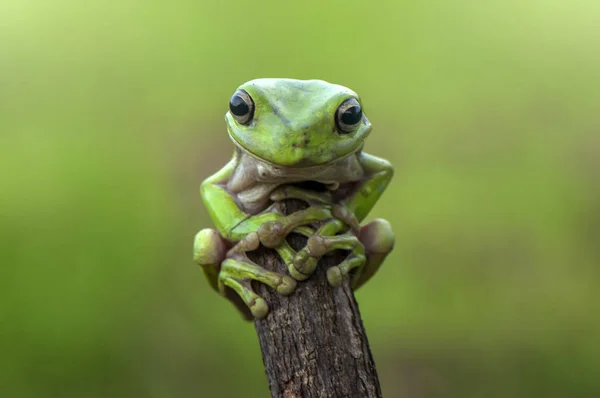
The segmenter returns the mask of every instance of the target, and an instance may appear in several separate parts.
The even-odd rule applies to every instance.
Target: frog
[[[394,169],[389,161],[364,152],[365,139],[371,134],[372,125],[363,111],[362,101],[358,94],[347,87],[322,80],[300,80],[285,78],[258,78],[240,85],[231,96],[225,118],[228,135],[234,147],[233,156],[227,164],[200,184],[200,194],[205,207],[216,228],[204,228],[194,237],[194,259],[201,267],[211,287],[232,301],[247,319],[262,319],[269,313],[269,305],[253,288],[252,283],[264,283],[284,295],[291,295],[299,283],[312,275],[320,258],[336,250],[346,250],[349,254],[341,263],[327,269],[327,281],[335,288],[346,278],[351,278],[351,288],[357,289],[366,283],[377,271],[394,246],[395,236],[389,222],[378,217],[364,225],[360,225],[383,194],[393,177]],[[268,270],[250,260],[246,254],[261,246],[274,249],[287,267],[288,274]],[[278,204],[287,199],[301,200],[310,205],[304,209],[290,214],[284,214]],[[286,239],[292,232],[304,235],[307,239],[304,247],[294,251]],[[321,189],[307,188],[311,184]]]

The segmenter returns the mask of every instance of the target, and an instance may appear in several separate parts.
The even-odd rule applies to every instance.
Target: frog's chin
[[[336,163],[354,155],[362,150],[364,144],[362,144],[351,151],[347,153],[340,156],[334,157],[326,161],[321,163],[317,163],[303,164],[302,163],[286,165],[282,165],[269,159],[267,159],[256,154],[246,148],[239,146],[236,141],[236,146],[239,150],[263,163],[267,164],[272,167],[290,170],[303,170],[301,171],[319,170],[332,164]]]

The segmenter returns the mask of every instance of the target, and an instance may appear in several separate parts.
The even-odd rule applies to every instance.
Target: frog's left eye
[[[345,134],[350,133],[356,129],[362,120],[363,116],[362,109],[359,103],[355,98],[350,98],[342,103],[338,108],[335,115],[337,129],[340,133]]]
[[[238,123],[243,124],[248,124],[252,119],[254,112],[254,103],[251,97],[246,91],[242,90],[237,90],[233,95],[230,100],[229,106],[231,114],[235,118]]]

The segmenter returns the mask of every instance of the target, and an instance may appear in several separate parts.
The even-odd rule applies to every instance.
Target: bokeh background
[[[398,236],[397,248],[376,277],[357,294],[386,397],[600,397],[600,4],[597,0],[379,1],[131,1],[2,0],[0,12],[0,397],[269,397],[254,327],[243,322],[231,306],[211,291],[191,257],[192,238],[198,230],[211,225],[198,195],[199,182],[222,166],[232,155],[223,120],[230,96],[239,84],[256,77],[319,78],[351,87],[361,95],[374,128],[365,150],[391,160],[397,171],[394,182],[371,215],[390,219]]]

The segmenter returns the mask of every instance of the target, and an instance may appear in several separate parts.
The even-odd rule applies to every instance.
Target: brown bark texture
[[[264,285],[257,286],[258,293],[266,300],[270,307],[269,315],[263,320],[254,320],[270,389],[273,397],[280,398],[378,398],[382,396],[377,373],[357,303],[347,277],[342,285],[336,288],[329,286],[326,277],[326,269],[337,264],[345,257],[345,252],[336,252],[322,258],[314,274],[305,281],[299,282],[296,290],[291,296],[283,296]],[[248,254],[255,262],[269,269],[287,274],[285,265],[275,251],[262,247]],[[287,215],[304,207],[303,202],[288,200],[283,204]],[[296,249],[304,246],[307,238],[293,234],[287,240]]]

